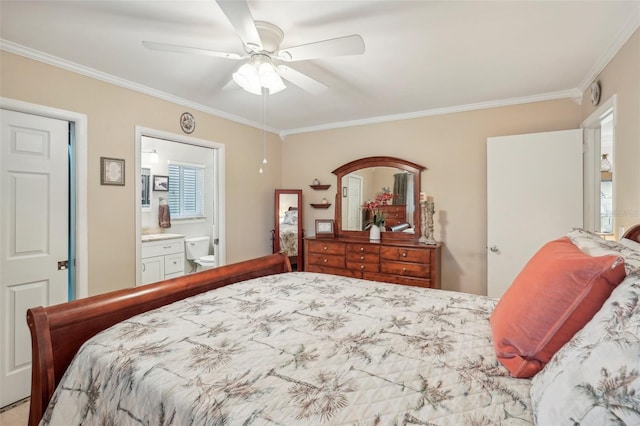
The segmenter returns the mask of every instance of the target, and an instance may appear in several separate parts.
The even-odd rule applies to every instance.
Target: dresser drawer
[[[362,271],[344,269],[342,268],[335,268],[323,266],[315,265],[308,265],[304,272],[313,272],[331,274],[335,275],[352,277],[357,278],[362,278]]]
[[[345,244],[328,241],[308,241],[308,253],[318,253],[336,255],[345,255]]]
[[[346,257],[347,261],[351,261],[369,263],[379,263],[380,258],[377,253],[354,253],[348,252]]]
[[[430,264],[430,250],[401,247],[394,247],[389,246],[385,247],[381,247],[380,254],[382,260],[401,261]]]
[[[373,263],[361,262],[355,261],[351,261],[347,260],[347,269],[355,271],[372,272],[379,272],[379,262]]]
[[[383,273],[421,278],[430,278],[430,271],[428,265],[404,262],[386,261],[382,261],[380,271]]]
[[[307,255],[308,263],[311,265],[323,266],[337,268],[345,268],[345,260],[344,256],[330,255],[328,254],[310,253]]]
[[[405,214],[406,212],[406,205],[385,205],[380,207],[380,209],[385,215],[390,214]]]
[[[406,222],[406,205],[388,205],[381,208],[385,219],[385,226],[394,226],[398,224]]]
[[[408,277],[403,276],[391,275],[379,273],[375,273],[363,272],[363,278],[369,280],[398,284],[428,288],[435,288],[433,281],[431,279]]]
[[[346,244],[346,251],[347,255],[354,254],[370,254],[378,256],[380,252],[380,246],[373,244]]]

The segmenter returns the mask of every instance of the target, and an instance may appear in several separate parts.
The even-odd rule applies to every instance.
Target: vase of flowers
[[[367,223],[365,223],[364,229],[370,231],[370,240],[375,241],[379,241],[381,237],[381,231],[384,227],[385,220],[382,206],[393,204],[392,201],[395,197],[387,187],[383,187],[381,193],[377,194],[374,200],[366,201],[363,205],[363,209],[369,212]]]

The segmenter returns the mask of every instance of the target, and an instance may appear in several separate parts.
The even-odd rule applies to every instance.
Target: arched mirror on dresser
[[[340,236],[359,237],[364,237],[368,235],[367,229],[371,221],[371,212],[363,208],[363,202],[372,201],[386,189],[392,194],[392,198],[388,205],[382,206],[380,210],[385,219],[385,230],[390,231],[395,228],[396,232],[384,234],[382,238],[395,239],[418,240],[420,236],[420,230],[421,218],[419,200],[420,188],[420,174],[426,167],[404,160],[391,157],[369,157],[350,162],[332,171],[337,177],[337,184],[341,191],[336,198],[335,211],[336,234]],[[402,224],[409,224],[403,228]]]
[[[375,281],[435,288],[440,288],[440,243],[429,245],[418,243],[421,233],[420,186],[420,173],[427,168],[416,163],[393,157],[379,156],[359,159],[339,167],[333,171],[337,178],[337,189],[335,208],[335,236],[328,238],[321,235],[305,238],[305,271],[327,273],[362,278]],[[376,211],[384,217],[384,229],[379,240],[371,240],[367,226],[372,220],[371,212],[363,208],[363,203],[374,198],[384,192],[389,192],[391,202]]]
[[[284,252],[289,258],[294,270],[303,270],[303,241],[302,218],[302,190],[294,189],[276,189],[274,203],[274,229],[272,230],[273,250],[274,253]]]

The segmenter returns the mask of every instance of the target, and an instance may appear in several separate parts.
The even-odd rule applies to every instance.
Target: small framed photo
[[[156,191],[168,191],[169,176],[158,175],[154,175],[153,178],[153,190]]]
[[[315,234],[317,238],[328,237],[334,237],[334,220],[328,219],[316,219],[315,224]]]
[[[347,186],[343,186],[342,189],[342,194],[343,198],[346,198],[348,195],[348,190]]]
[[[112,185],[125,186],[125,160],[121,159],[105,157],[101,157],[101,185]]]

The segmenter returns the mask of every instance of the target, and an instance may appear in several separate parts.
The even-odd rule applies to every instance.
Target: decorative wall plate
[[[591,92],[591,101],[592,105],[596,106],[600,102],[601,90],[600,82],[599,81],[595,81],[591,84],[590,88]]]
[[[182,129],[185,133],[189,134],[193,132],[195,128],[195,119],[192,114],[188,113],[190,112],[186,112],[181,115],[180,120],[180,124]]]

